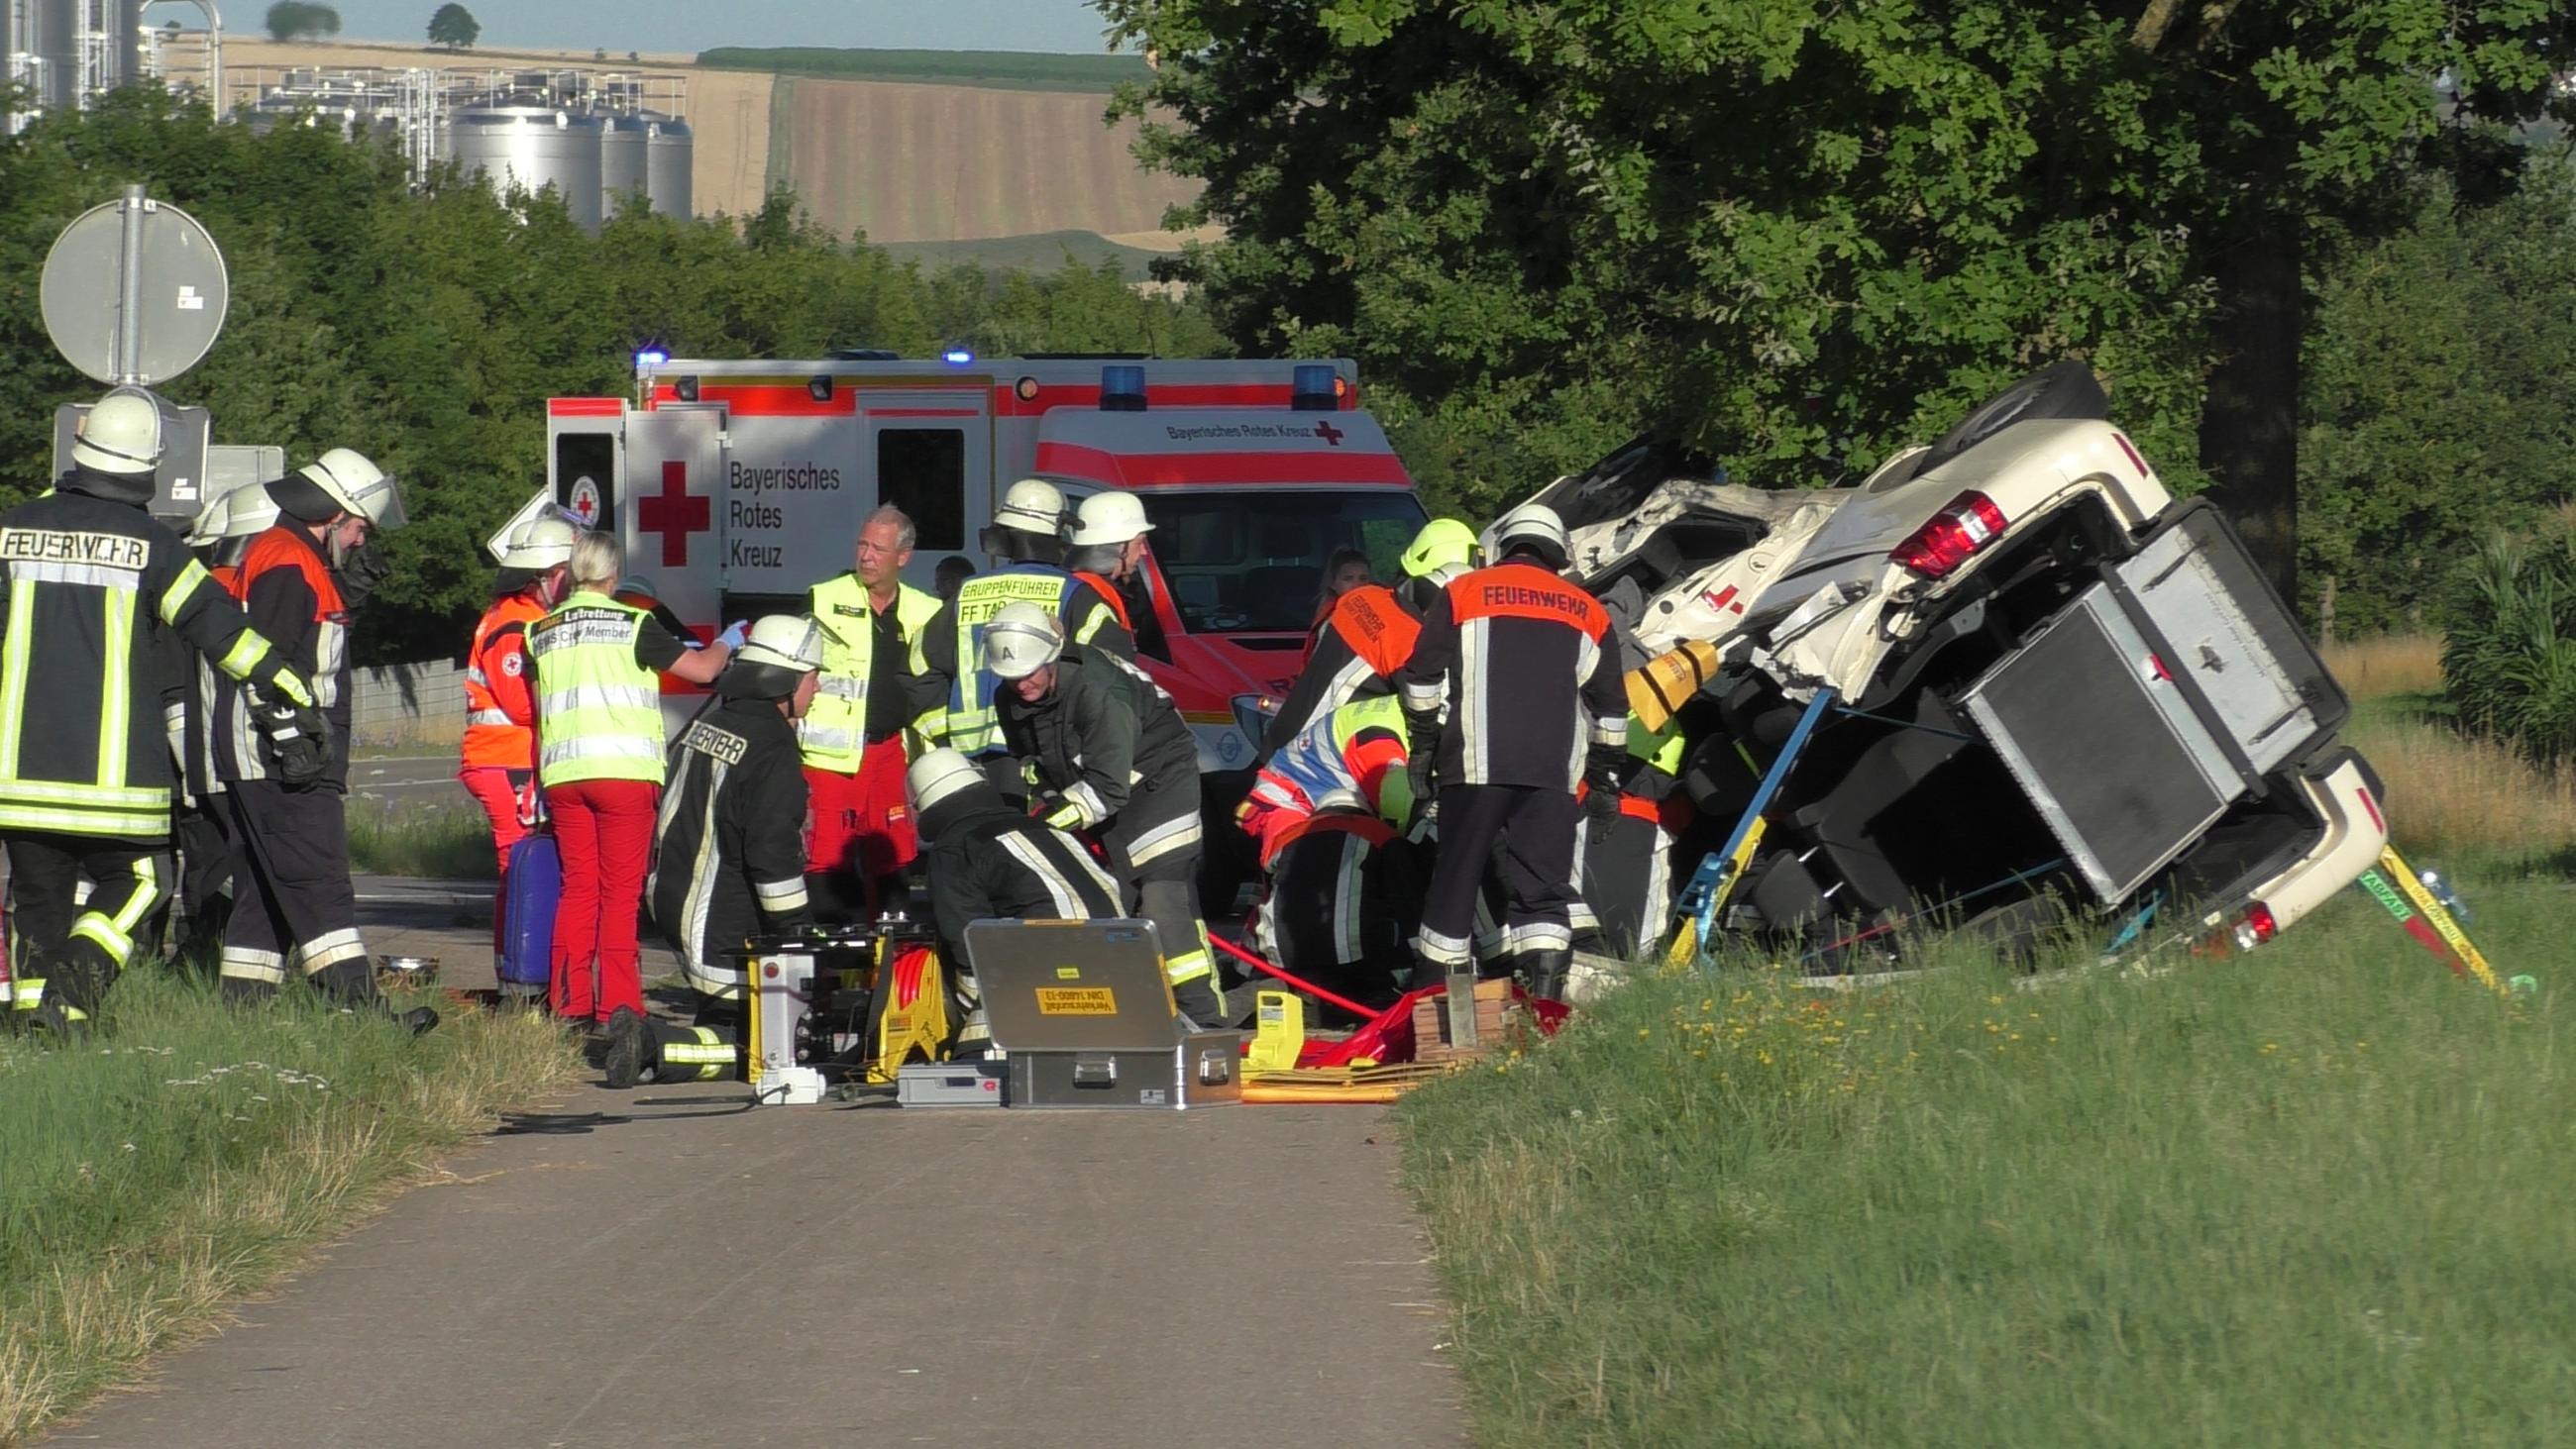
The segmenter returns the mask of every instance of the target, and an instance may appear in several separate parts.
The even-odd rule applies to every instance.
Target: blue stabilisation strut
[[[1691,922],[1690,948],[1694,954],[1704,955],[1714,930],[1717,913],[1759,842],[1763,817],[1819,723],[1835,702],[1835,690],[1821,686],[1807,706],[1720,850],[1707,856],[1694,872],[1677,903],[1678,911]],[[1672,956],[1676,961],[1683,960],[1682,941],[1677,938]]]

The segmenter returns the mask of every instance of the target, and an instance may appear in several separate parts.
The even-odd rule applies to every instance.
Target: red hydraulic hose
[[[1210,932],[1209,941],[1242,963],[1310,994],[1327,1003],[1365,1019],[1374,1019],[1382,1013],[1308,982]]]

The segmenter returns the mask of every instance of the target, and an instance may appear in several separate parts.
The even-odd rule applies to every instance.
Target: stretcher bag
[[[495,972],[504,991],[542,992],[550,982],[552,934],[562,881],[561,863],[556,839],[548,832],[529,833],[512,847],[506,876],[503,937]]]

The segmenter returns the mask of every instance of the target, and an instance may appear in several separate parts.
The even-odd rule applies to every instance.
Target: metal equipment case
[[[994,1042],[1008,1053],[1007,1106],[1014,1108],[1108,1108],[1180,1110],[1239,1103],[1241,1032],[1188,1029],[1173,1007],[1154,927],[1142,920],[1071,922],[992,920],[969,924],[964,944],[982,995]]]

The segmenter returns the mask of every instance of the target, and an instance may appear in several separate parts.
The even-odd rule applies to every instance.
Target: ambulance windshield
[[[1215,489],[1141,495],[1155,528],[1150,546],[1184,626],[1191,633],[1303,633],[1317,620],[1326,566],[1338,550],[1353,549],[1368,557],[1372,580],[1388,584],[1401,577],[1398,558],[1426,517],[1411,491],[1389,487],[1345,490],[1294,490]]]

